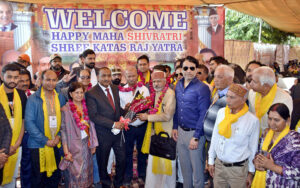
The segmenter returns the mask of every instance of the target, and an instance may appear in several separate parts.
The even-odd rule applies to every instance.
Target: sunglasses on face
[[[86,79],[90,79],[90,76],[82,76],[80,77],[82,80]]]
[[[175,77],[178,77],[179,75],[182,76],[184,75],[181,73],[177,74],[176,72]]]
[[[183,67],[183,70],[186,71],[189,69],[192,71],[196,70],[195,69],[195,67],[188,67],[187,66]]]

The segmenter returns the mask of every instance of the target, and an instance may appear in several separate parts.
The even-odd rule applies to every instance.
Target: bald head
[[[125,77],[127,82],[130,87],[135,85],[137,83],[138,79],[137,69],[133,66],[128,66],[125,71]]]
[[[274,71],[270,67],[264,66],[265,67],[260,67],[255,69],[253,72],[253,78],[254,76],[257,77],[259,80],[261,85],[268,84],[266,85],[272,86],[276,83],[276,79]]]
[[[218,90],[222,90],[230,86],[233,82],[234,75],[234,71],[230,66],[226,65],[219,65],[216,69],[214,74],[214,78],[215,86]]]
[[[53,91],[55,89],[57,81],[57,76],[55,72],[51,70],[46,70],[44,71],[43,71],[41,76],[42,78],[42,84],[43,88],[47,91]]]

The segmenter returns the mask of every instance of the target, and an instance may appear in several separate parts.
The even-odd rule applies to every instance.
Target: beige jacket
[[[176,102],[175,96],[175,92],[172,89],[168,88],[168,89],[166,92],[162,102],[162,112],[159,114],[154,114],[148,115],[148,121],[153,122],[161,121],[162,122],[162,126],[165,132],[167,132],[171,138],[171,135],[173,127],[173,116],[175,112]],[[157,104],[159,97],[159,95],[156,95],[155,100],[155,105]]]
[[[277,91],[274,99],[272,105],[276,103],[281,103],[285,104],[288,108],[290,112],[290,116],[291,115],[293,108],[293,102],[291,97],[287,92],[282,89],[278,87],[277,86]],[[256,92],[255,92],[252,90],[250,90],[248,98],[249,102],[249,111],[250,111],[255,114],[255,100]],[[268,116],[266,112],[262,118],[260,122],[260,126],[263,132],[267,127],[268,129]]]

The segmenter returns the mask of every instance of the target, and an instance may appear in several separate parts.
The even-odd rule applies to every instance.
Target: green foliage
[[[238,12],[230,9],[226,9],[225,26],[225,39],[242,40],[246,40],[254,42],[258,42],[259,38],[259,31],[260,23],[261,19]],[[294,34],[290,33],[284,32],[273,27],[266,23],[267,22],[262,21],[262,26],[261,39],[262,43],[283,44],[300,45],[300,39],[295,37]]]

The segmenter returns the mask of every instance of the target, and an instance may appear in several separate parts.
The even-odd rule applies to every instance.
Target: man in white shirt
[[[126,159],[126,163],[125,180],[124,185],[129,185],[133,177],[133,155],[134,145],[136,142],[136,147],[138,154],[137,158],[138,162],[137,171],[138,169],[138,175],[141,180],[145,181],[146,174],[146,170],[147,162],[146,164],[147,155],[142,153],[141,149],[147,125],[147,122],[137,119],[129,124],[129,130],[125,131]],[[144,98],[150,95],[148,88],[143,85],[137,83],[138,79],[137,69],[133,66],[129,66],[125,71],[125,76],[127,83],[124,87],[119,86],[120,90],[119,92],[120,98],[120,102],[121,108],[125,109],[125,106],[130,104],[138,94],[142,95]]]
[[[239,84],[231,84],[226,95],[227,106],[219,110],[213,132],[209,153],[209,157],[208,161],[210,174],[213,177],[214,187],[219,188],[227,187],[236,188],[245,187],[251,185],[255,168],[253,162],[258,145],[259,131],[259,121],[252,113],[248,111],[248,107],[245,102],[247,98],[247,89]]]

